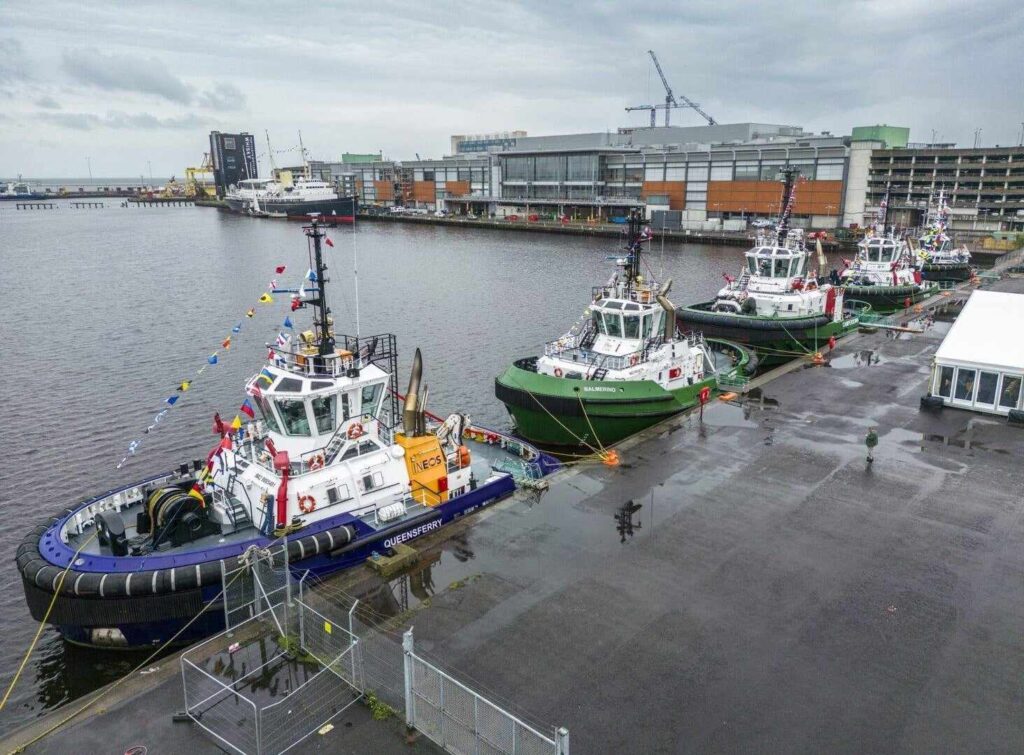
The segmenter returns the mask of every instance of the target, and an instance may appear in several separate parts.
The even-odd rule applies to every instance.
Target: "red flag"
[[[286,265],[280,265],[275,268],[275,270],[276,274],[280,274],[284,273],[286,269]]]
[[[325,237],[325,242],[328,246],[333,247],[334,247],[334,243],[333,242],[329,237]]]
[[[249,394],[257,398],[257,399],[262,397],[262,392],[257,384],[253,384],[249,390]]]
[[[230,349],[231,342],[231,338],[229,335],[229,337],[225,339],[222,343],[222,347],[225,349]]]
[[[297,298],[293,298],[291,302],[291,311],[296,311],[301,305],[301,301]]]

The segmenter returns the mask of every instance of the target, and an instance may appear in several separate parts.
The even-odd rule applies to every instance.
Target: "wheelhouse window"
[[[591,316],[594,328],[599,333],[603,335],[607,334],[607,333],[600,311],[592,311]]]
[[[646,339],[650,338],[652,330],[652,323],[654,315],[653,313],[648,313],[643,316],[642,321],[642,337]]]
[[[605,322],[607,335],[615,337],[622,337],[622,327],[620,315],[608,312],[604,312],[603,314]]]
[[[938,383],[935,389],[937,395],[946,398],[951,398],[952,394],[952,389],[954,368],[947,366],[941,366],[938,377]]]
[[[750,273],[755,274],[758,272],[757,265],[757,261],[756,257],[752,256],[747,256],[747,263],[748,269]]]
[[[270,431],[277,433],[281,432],[276,418],[267,400],[262,394],[258,396],[253,396],[262,417]]]
[[[779,278],[786,278],[789,274],[789,259],[781,258],[774,261],[774,277]]]
[[[336,425],[336,416],[337,396],[332,394],[318,397],[312,399],[311,404],[318,433],[327,433],[332,432]]]
[[[276,399],[275,403],[284,425],[285,432],[290,435],[301,436],[311,436],[311,430],[303,401],[290,399]]]
[[[771,277],[772,273],[772,259],[764,257],[758,259],[757,268],[757,274],[762,277]]]
[[[378,403],[383,390],[383,384],[378,383],[362,387],[361,403],[361,413],[378,416]]]
[[[303,387],[302,381],[296,378],[284,377],[277,384],[274,391],[283,392],[301,392]]]
[[[959,368],[957,372],[954,397],[958,400],[971,401],[973,398],[976,376],[976,371],[972,369]]]
[[[999,405],[1000,408],[1013,409],[1018,405],[1020,395],[1022,376],[1006,374],[1002,378],[1002,384],[1000,392]]]
[[[638,315],[624,315],[623,319],[624,323],[624,334],[626,338],[633,339],[638,339],[640,336],[640,319]]]

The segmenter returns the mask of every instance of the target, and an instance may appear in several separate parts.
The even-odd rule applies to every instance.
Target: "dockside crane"
[[[717,125],[717,121],[707,113],[701,109],[699,105],[683,95],[678,95],[684,104],[678,102],[664,74],[654,50],[647,50],[650,56],[666,91],[665,104],[635,106],[624,108],[628,111],[645,110],[650,111],[650,126],[654,127],[656,123],[656,112],[660,109],[665,109],[665,126],[670,126],[670,113],[672,109],[687,107],[693,109],[707,121],[708,125]]]

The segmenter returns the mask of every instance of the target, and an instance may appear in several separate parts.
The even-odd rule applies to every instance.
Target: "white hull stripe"
[[[301,560],[305,558],[305,551],[302,539],[299,539],[297,542],[299,547],[300,553],[300,560]]]
[[[155,570],[151,582],[151,592],[155,595],[157,592],[157,579],[160,572],[159,570]]]
[[[84,573],[79,574],[75,581],[74,586],[74,591],[75,595],[79,595],[79,584],[81,580],[85,575]]]
[[[171,568],[171,586],[172,592],[176,591],[176,568]]]
[[[330,549],[333,550],[334,546],[334,540],[332,532],[328,529],[326,533],[327,534],[330,544]]]
[[[108,578],[109,574],[104,574],[101,578],[99,585],[99,594],[101,598],[105,597],[104,592],[104,584],[106,579]]]
[[[125,590],[126,596],[131,596],[131,586],[130,588],[132,578],[134,575],[133,573],[129,573],[126,578],[125,585]]]
[[[195,565],[196,574],[196,578],[197,586],[200,587],[202,586],[201,569],[199,564]]]

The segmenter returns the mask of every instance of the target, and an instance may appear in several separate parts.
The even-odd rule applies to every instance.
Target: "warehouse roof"
[[[1017,329],[1024,320],[1024,294],[989,291],[974,291],[937,351],[935,358],[937,363],[982,367],[987,366],[1010,371],[1024,371],[1024,340]]]

